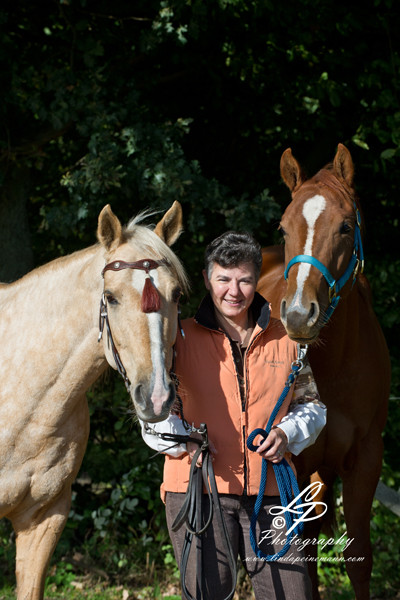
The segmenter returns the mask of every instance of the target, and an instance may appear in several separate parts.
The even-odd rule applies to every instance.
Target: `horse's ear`
[[[300,187],[304,180],[304,179],[300,165],[294,157],[290,148],[288,148],[283,152],[280,163],[280,170],[282,179],[290,190],[292,192],[296,191]]]
[[[350,152],[343,144],[339,143],[335,157],[333,163],[333,167],[335,172],[337,176],[345,181],[349,186],[353,186],[354,172],[354,166],[352,158]]]
[[[173,204],[156,226],[154,232],[170,247],[179,237],[182,231],[182,207],[178,201],[174,201]]]
[[[99,214],[98,222],[97,237],[99,241],[107,250],[111,250],[113,247],[117,247],[122,241],[122,227],[120,221],[112,211],[110,205],[106,205]]]

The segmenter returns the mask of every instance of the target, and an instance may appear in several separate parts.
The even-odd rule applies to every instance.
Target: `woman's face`
[[[247,318],[247,311],[253,300],[257,283],[255,275],[255,268],[253,264],[247,262],[235,267],[223,267],[217,263],[213,263],[213,267],[209,278],[205,270],[203,273],[206,287],[209,291],[216,309],[222,316],[234,322],[242,324],[244,318]]]

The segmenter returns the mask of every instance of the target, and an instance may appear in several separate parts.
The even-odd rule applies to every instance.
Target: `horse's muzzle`
[[[143,384],[139,384],[135,387],[134,392],[131,388],[131,395],[137,415],[142,420],[146,422],[159,422],[165,420],[168,416],[172,405],[175,399],[175,386],[171,381],[168,386],[168,394],[165,400],[158,401],[157,405],[157,409],[155,409],[155,404],[152,398],[152,391],[147,389]]]

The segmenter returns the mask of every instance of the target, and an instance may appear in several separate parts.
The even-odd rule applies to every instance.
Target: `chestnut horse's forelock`
[[[333,171],[333,164],[329,163],[326,167],[322,169],[306,182],[306,185],[321,185],[342,196],[344,200],[351,204],[355,203],[356,207],[360,211],[360,207],[359,200],[353,189],[348,187],[345,182],[337,177]],[[364,221],[362,218],[362,224]]]

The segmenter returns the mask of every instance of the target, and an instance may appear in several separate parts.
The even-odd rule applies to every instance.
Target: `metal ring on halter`
[[[291,367],[298,367],[298,371],[302,370],[304,366],[303,360],[297,359],[296,360],[292,362]]]

